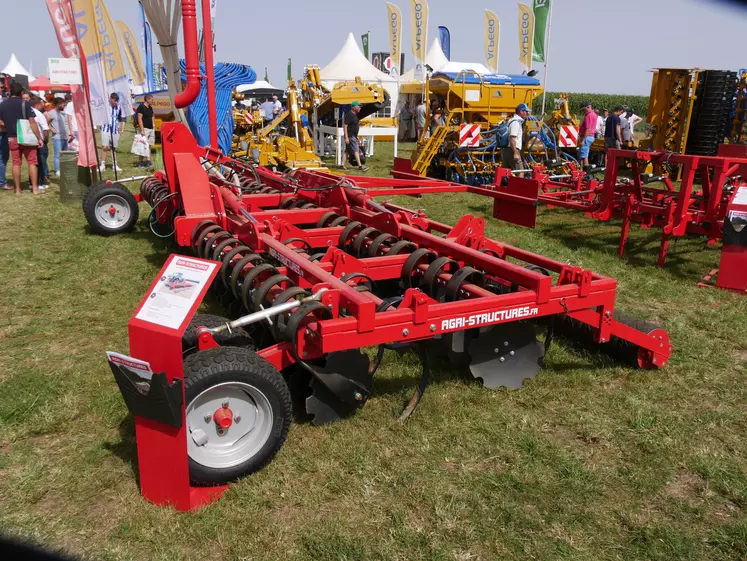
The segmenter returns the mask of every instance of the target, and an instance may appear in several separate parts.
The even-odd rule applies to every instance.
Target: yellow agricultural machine
[[[234,115],[237,126],[234,137],[234,154],[238,157],[250,157],[262,165],[282,169],[320,169],[324,166],[319,156],[315,153],[312,130],[316,123],[330,124],[336,119],[334,110],[348,106],[354,101],[358,101],[362,108],[358,118],[362,120],[384,107],[388,101],[388,94],[381,86],[365,83],[358,78],[353,81],[339,82],[331,90],[322,83],[318,66],[306,67],[304,77],[297,87],[293,79],[288,82],[287,107],[270,122],[264,125],[260,111],[236,111]]]
[[[518,104],[524,103],[530,106],[535,98],[542,93],[543,89],[536,78],[522,75],[483,75],[470,71],[464,71],[457,73],[436,73],[430,78],[431,110],[429,114],[441,115],[440,124],[426,128],[421,134],[411,159],[395,158],[395,172],[448,179],[452,181],[476,184],[492,182],[496,168],[500,166],[500,148],[497,142],[497,126],[511,117]],[[525,126],[524,156],[546,151],[541,141],[535,148],[533,144],[550,130],[542,122],[527,119]]]

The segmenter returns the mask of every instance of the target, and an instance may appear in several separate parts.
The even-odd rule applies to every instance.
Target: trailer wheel
[[[196,351],[197,347],[197,327],[203,327],[213,328],[227,323],[231,320],[221,316],[210,314],[197,314],[189,323],[182,337],[183,353],[190,353]],[[240,347],[254,350],[255,346],[251,337],[247,331],[243,328],[235,328],[231,332],[225,331],[217,334],[213,336],[217,344],[221,346],[225,346]]]
[[[134,227],[139,217],[139,206],[133,194],[123,185],[119,183],[97,183],[88,188],[84,197],[82,206],[87,222],[95,233],[103,235],[109,235],[130,232]]]
[[[220,485],[260,470],[270,461],[285,442],[291,421],[292,410],[290,392],[279,372],[269,363],[250,350],[231,347],[222,347],[199,352],[187,357],[184,362],[187,434],[190,479],[193,484],[205,486]]]

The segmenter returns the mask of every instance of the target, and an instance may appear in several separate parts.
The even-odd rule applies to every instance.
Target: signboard
[[[145,302],[135,317],[141,320],[177,330],[184,321],[193,305],[199,297],[217,264],[181,256],[177,256],[171,261]]]
[[[48,58],[48,65],[50,81],[53,84],[76,85],[83,85],[83,80],[80,59],[76,58]]]
[[[479,142],[481,138],[480,131],[480,125],[464,124],[460,126],[459,137],[459,147],[467,147],[476,146]]]

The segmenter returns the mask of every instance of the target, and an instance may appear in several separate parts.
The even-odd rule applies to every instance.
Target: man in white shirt
[[[634,132],[634,128],[636,124],[640,123],[643,119],[636,115],[634,113],[631,109],[628,109],[624,117],[624,122],[622,116],[620,121],[623,121],[624,126],[622,126],[623,141],[627,143],[635,141]]]
[[[529,115],[531,111],[526,104],[522,103],[516,107],[515,114],[509,121],[508,126],[508,146],[502,148],[501,155],[502,167],[514,170],[518,170],[522,169],[521,150],[523,146],[523,123]],[[516,174],[521,178],[524,174]]]
[[[48,187],[49,176],[47,163],[48,155],[48,141],[50,128],[46,117],[42,111],[44,106],[44,101],[41,97],[33,95],[30,100],[34,113],[36,122],[42,135],[43,145],[38,149],[37,154],[39,169],[38,182],[40,191],[45,191]]]
[[[273,116],[275,117],[281,113],[283,108],[282,105],[277,96],[273,96]]]
[[[603,109],[599,115],[597,120],[596,135],[597,138],[604,138],[605,134],[606,126],[606,121],[609,116],[609,112],[607,109]]]
[[[74,106],[71,94],[66,94],[65,99],[67,103],[64,111],[67,116],[68,122],[68,130],[73,137],[77,140],[78,138],[78,129]]]

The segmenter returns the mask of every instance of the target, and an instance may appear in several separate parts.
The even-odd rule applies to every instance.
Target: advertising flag
[[[291,58],[288,59],[287,68],[287,80],[290,82],[292,79],[292,63]]]
[[[265,68],[264,81],[269,83],[268,72],[268,70],[266,66]]]
[[[531,70],[532,60],[532,55],[534,35],[534,15],[530,7],[522,3],[518,3],[519,23],[519,44],[520,62],[525,66],[527,70]]]
[[[122,40],[126,57],[128,61],[130,72],[134,85],[144,87],[146,78],[144,72],[139,50],[134,37],[129,28],[123,21],[116,21],[116,25]]]
[[[61,53],[64,58],[77,58],[83,65],[83,52],[77,35],[71,0],[46,0],[47,7],[55,29]],[[78,165],[85,167],[97,167],[97,156],[93,128],[91,124],[90,108],[85,91],[85,79],[83,86],[71,85],[71,92],[78,129],[78,140],[79,144]]]
[[[499,48],[499,23],[498,16],[493,12],[489,10],[485,10],[484,37],[484,44],[486,63],[487,67],[494,73],[497,73]]]
[[[444,26],[438,26],[439,34],[439,38],[442,50],[447,60],[450,60],[450,32],[448,28]]]
[[[152,35],[150,30],[150,26],[146,20],[146,18],[143,7],[141,2],[139,2],[139,11],[141,34],[140,32],[141,47],[145,55],[146,90],[147,91],[155,91],[155,83],[153,71],[152,50]]]
[[[538,62],[546,62],[546,45],[548,18],[551,0],[533,0],[533,11],[535,22],[535,32],[533,44],[533,51],[532,60]]]
[[[119,96],[119,106],[122,112],[123,116],[127,117],[135,113],[132,107],[131,92],[115,28],[104,0],[94,0],[97,31],[99,36],[104,58],[104,69],[109,94],[116,92]]]
[[[424,0],[411,0],[411,7],[410,11],[411,17],[411,42],[412,52],[415,59],[415,76],[417,80],[425,80],[425,69],[424,69],[426,49],[428,17],[428,3]]]
[[[395,67],[400,59],[400,55],[402,51],[401,41],[402,37],[402,18],[400,9],[395,5],[387,2],[389,36],[390,44],[389,55]]]
[[[361,35],[362,44],[363,48],[364,55],[368,61],[369,57],[369,46],[370,32]]]
[[[88,87],[90,111],[95,125],[106,123],[108,115],[107,110],[107,86],[104,71],[103,53],[96,30],[96,23],[93,6],[93,0],[72,0],[74,17],[78,36],[85,58],[88,77]]]

